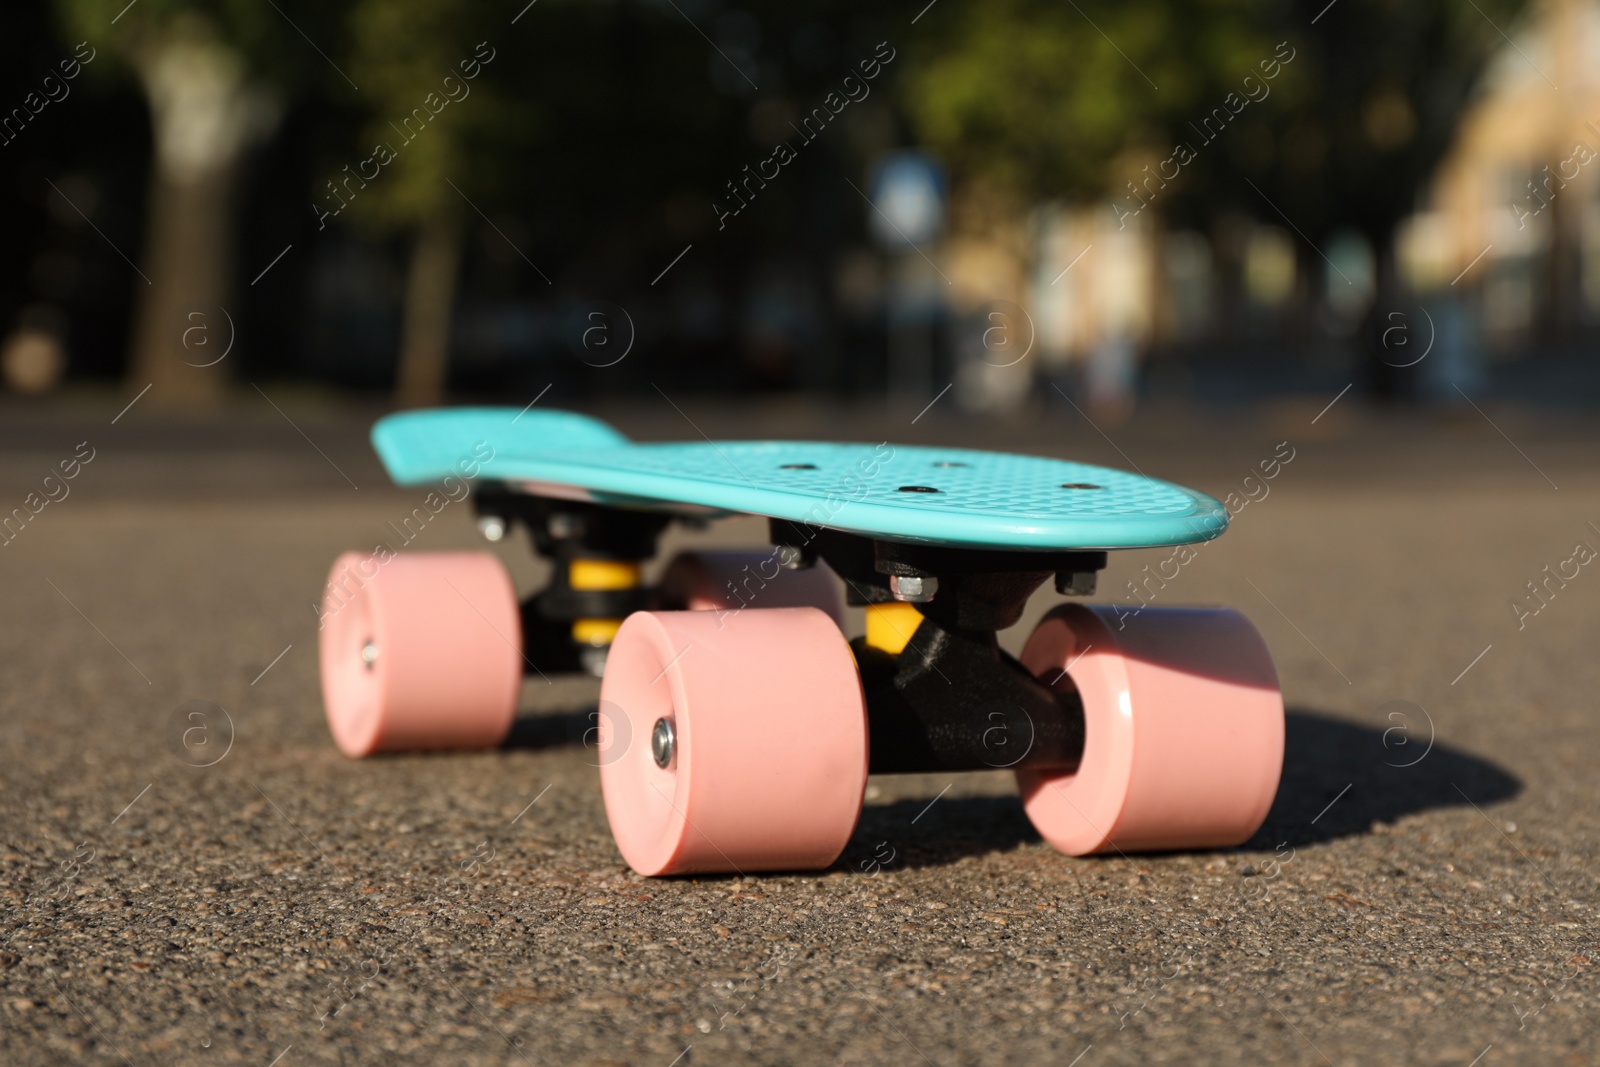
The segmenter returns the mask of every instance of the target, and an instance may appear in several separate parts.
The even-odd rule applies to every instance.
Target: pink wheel
[[[1117,613],[1111,607],[1069,605],[1049,613],[1030,637],[1021,661],[1037,678],[1064,690],[1076,688],[1084,706],[1086,737],[1082,761],[1075,774],[1018,771],[1019,787],[1029,819],[1050,845],[1073,856],[1098,852],[1226,847],[1242,843],[1263,823],[1277,790],[1284,752],[1284,710],[1276,674],[1264,642],[1246,617],[1231,609],[1145,608],[1119,628]]]
[[[658,588],[658,605],[668,610],[714,610],[726,613],[752,608],[814,607],[825,612],[838,624],[843,622],[844,608],[839,579],[827,565],[819,561],[811,569],[787,570],[779,567],[775,549],[748,551],[689,552],[675,556],[664,572]]]
[[[319,644],[322,687],[330,729],[339,748],[351,758],[380,751],[492,747],[505,739],[514,715],[522,674],[520,619],[514,589],[502,564],[490,553],[408,553],[383,557],[351,551],[336,559],[325,588]]]
[[[644,875],[818,869],[830,866],[848,842],[861,808],[869,763],[864,695],[849,647],[834,621],[815,608],[779,608],[724,615],[708,611],[638,612],[626,619],[612,646],[601,691],[601,707],[609,735],[604,739],[601,778],[608,819],[621,854],[633,869]]]

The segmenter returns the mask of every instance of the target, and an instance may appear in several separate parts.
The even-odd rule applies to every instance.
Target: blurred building
[[[1471,388],[1498,362],[1567,355],[1600,324],[1600,0],[1541,0],[1494,57],[1417,212],[1401,223],[1395,252],[1410,308],[1426,308],[1439,344],[1414,386],[1425,397],[1452,397],[1451,382]],[[1204,360],[1226,347],[1229,361],[1271,374],[1280,390],[1316,377],[1318,370],[1355,374],[1362,356],[1358,334],[1375,292],[1375,249],[1356,231],[1335,233],[1319,245],[1320,260],[1298,255],[1301,238],[1284,227],[1242,217],[1209,233],[1161,228],[1146,213],[1123,227],[1106,203],[1073,207],[1046,205],[1036,213],[1031,278],[1023,298],[1038,328],[1039,355],[1034,374],[1061,383],[1113,418],[1122,405],[1112,394],[1134,388],[1135,368],[1147,378],[1151,359],[1174,354]],[[991,287],[1005,287],[1003,273],[994,272]]]
[[[1600,320],[1600,66],[1600,4],[1592,0],[1545,0],[1490,65],[1478,102],[1464,115],[1454,147],[1439,170],[1424,210],[1412,218],[1402,232],[1401,255],[1410,280],[1420,291],[1466,286],[1481,294],[1482,323],[1491,346],[1505,353],[1532,344],[1567,342]]]

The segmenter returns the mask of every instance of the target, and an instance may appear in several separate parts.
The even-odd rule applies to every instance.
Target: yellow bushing
[[[913,604],[896,601],[866,605],[866,627],[865,640],[868,645],[894,655],[900,654],[909,642],[924,618]]]
[[[641,564],[636,561],[618,561],[595,559],[575,559],[570,562],[568,580],[570,587],[576,590],[597,591],[633,589],[641,583]]]
[[[573,621],[571,633],[575,643],[597,647],[610,646],[623,621],[619,619],[607,619],[585,618]]]

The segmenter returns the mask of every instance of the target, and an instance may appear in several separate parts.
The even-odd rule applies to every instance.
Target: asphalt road
[[[0,410],[0,502],[7,511],[84,440],[95,458],[0,554],[0,611],[1,1063],[350,1064],[1038,1063],[1583,1064],[1598,1058],[1595,849],[1600,846],[1599,571],[1586,565],[1520,620],[1509,603],[1582,542],[1600,551],[1600,436],[1584,426],[1506,410],[1412,423],[1363,415],[1352,400],[1313,424],[1320,402],[1210,420],[1154,414],[1103,436],[1058,414],[999,427],[800,408],[719,407],[689,400],[619,414],[639,436],[784,432],[1030,447],[1175,477],[1222,496],[1287,439],[1296,459],[1162,595],[1166,603],[1230,603],[1251,614],[1273,648],[1290,709],[1285,781],[1265,828],[1244,848],[1216,853],[1068,859],[1031,832],[1007,774],[874,779],[854,840],[828,873],[645,881],[626,870],[610,839],[585,731],[597,684],[575,678],[528,684],[513,746],[479,754],[344,760],[327,739],[317,690],[313,601],[334,554],[369,542],[416,501],[385,485],[363,440],[365,418],[283,402],[298,428],[259,406],[219,419],[167,420],[92,399],[66,407]],[[467,509],[451,505],[415,548],[477,547]],[[1114,591],[1156,555],[1118,554],[1101,588]],[[538,576],[521,543],[499,546],[524,589]],[[731,522],[714,540],[756,539],[759,527]]]

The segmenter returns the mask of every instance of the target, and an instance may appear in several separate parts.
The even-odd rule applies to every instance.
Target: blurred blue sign
[[[870,196],[873,206],[868,220],[874,237],[888,250],[901,250],[933,240],[942,231],[945,211],[945,180],[942,168],[932,156],[922,151],[908,150],[889,154],[877,165],[870,183]]]

